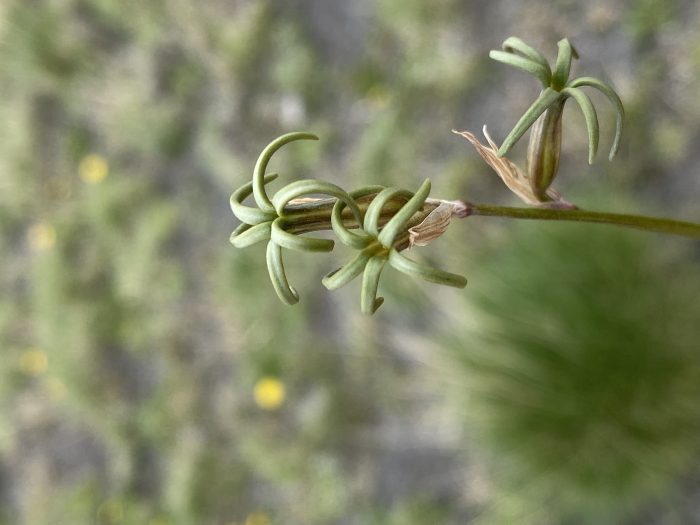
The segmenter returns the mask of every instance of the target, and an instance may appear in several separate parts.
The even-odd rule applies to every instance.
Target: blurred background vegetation
[[[358,284],[331,294],[320,285],[320,277],[343,260],[343,247],[330,256],[289,255],[288,267],[303,301],[292,309],[279,303],[266,277],[263,246],[237,251],[226,242],[236,224],[227,205],[230,192],[247,180],[259,150],[275,136],[298,128],[316,132],[322,142],[289,146],[273,161],[284,180],[321,175],[349,189],[371,182],[414,188],[423,177],[432,177],[435,196],[516,204],[467,143],[449,132],[451,128],[479,130],[484,123],[499,142],[538,91],[534,79],[487,59],[508,35],[518,35],[553,57],[558,39],[568,35],[583,55],[573,71],[599,76],[618,88],[629,114],[622,148],[616,161],[587,166],[584,121],[575,111],[566,116],[561,178],[555,185],[566,197],[595,209],[647,212],[698,221],[700,214],[700,5],[694,0],[545,1],[377,0],[3,0],[0,6],[0,524],[406,525],[445,524],[700,524],[700,246],[695,242],[595,226],[517,224],[497,219],[468,218],[419,254],[471,279],[466,290],[443,289],[388,273],[381,283],[388,302],[371,320],[360,315]],[[601,96],[603,135],[610,138],[614,115]],[[511,156],[524,165],[522,144]]]

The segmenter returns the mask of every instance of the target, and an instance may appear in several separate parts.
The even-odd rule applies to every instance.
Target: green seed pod
[[[558,172],[561,145],[562,127],[562,115],[565,100],[562,98],[549,107],[536,121],[531,130],[527,156],[527,169],[529,181],[534,194],[543,202],[551,199],[545,194]]]

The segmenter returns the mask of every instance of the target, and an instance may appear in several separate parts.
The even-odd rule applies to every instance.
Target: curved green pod
[[[403,273],[434,283],[460,288],[464,288],[467,283],[467,279],[461,275],[455,274],[434,268],[414,261],[404,256],[395,249],[391,249],[388,259],[390,266]]]
[[[350,209],[353,215],[358,222],[362,222],[362,215],[356,203],[345,190],[334,184],[328,182],[315,179],[303,179],[291,183],[280,189],[275,195],[272,200],[274,208],[279,216],[285,216],[285,207],[290,201],[303,195],[322,194],[331,196],[343,201]]]
[[[548,62],[544,56],[539,51],[525,43],[524,41],[516,37],[508,37],[502,44],[503,51],[511,53],[518,53],[527,58],[541,65],[546,71],[549,77],[551,77],[551,70]],[[549,84],[548,80],[545,85]]]
[[[388,248],[392,246],[396,236],[416,212],[422,208],[431,190],[431,183],[429,179],[426,179],[415,193],[409,200],[386,224],[379,233],[378,238],[379,242],[384,246]]]
[[[271,238],[271,223],[273,222],[269,221],[252,226],[248,225],[241,225],[248,227],[239,231],[239,226],[231,236],[230,241],[236,248],[243,248]]]
[[[268,242],[266,254],[267,265],[270,278],[273,286],[278,296],[285,304],[290,305],[296,304],[299,300],[298,294],[294,288],[289,285],[283,265],[281,250],[280,246],[272,240]]]
[[[589,156],[588,160],[589,164],[593,163],[598,148],[599,138],[599,125],[596,111],[589,97],[581,89],[570,87],[562,89],[562,94],[573,98],[578,104],[584,116],[586,122],[589,142]]]
[[[334,205],[331,216],[331,227],[342,243],[356,249],[362,249],[369,245],[373,239],[367,232],[362,230],[363,226],[362,220],[358,224],[359,231],[355,232],[349,230],[344,224],[342,220],[342,212],[346,206],[345,202],[339,199]],[[385,187],[376,185],[362,188],[350,192],[349,196],[354,200],[368,195],[380,193]]]
[[[551,80],[551,87],[559,92],[566,84],[569,77],[572,60],[574,58],[578,58],[578,55],[575,50],[571,45],[568,39],[564,38],[558,42],[558,53]]]
[[[279,218],[272,222],[271,229],[271,240],[282,247],[296,251],[325,252],[333,251],[334,244],[334,240],[308,237],[304,237],[300,235],[292,234],[284,230],[284,219]]]
[[[263,210],[244,205],[243,201],[253,193],[253,183],[251,182],[240,187],[231,194],[230,201],[230,206],[234,216],[244,223],[252,225],[267,221],[273,220],[277,215],[274,210]],[[269,174],[263,178],[263,186],[275,180],[279,176],[276,174]]]
[[[384,207],[391,199],[399,197],[404,198],[408,203],[414,194],[407,190],[397,187],[388,187],[381,191],[370,204],[365,215],[364,222],[364,230],[373,236],[379,236],[379,218]]]
[[[264,185],[265,172],[268,164],[275,152],[288,143],[299,140],[318,140],[317,136],[313,134],[305,132],[293,132],[281,136],[274,140],[265,147],[257,160],[253,174],[253,193],[256,203],[261,210],[266,211],[272,211],[274,207],[266,192]]]
[[[620,98],[610,85],[602,81],[592,77],[580,77],[569,82],[568,87],[576,88],[586,86],[592,87],[598,90],[606,96],[613,105],[616,111],[616,128],[613,143],[608,157],[611,162],[619,150],[625,115],[624,107]]]
[[[347,284],[362,273],[370,257],[370,256],[363,252],[360,252],[343,266],[327,274],[322,280],[322,284],[329,290],[335,290]]]
[[[369,259],[366,265],[363,277],[361,292],[361,311],[366,315],[371,315],[382,305],[384,301],[383,297],[377,297],[378,285],[382,270],[387,261],[387,255],[375,255]]]
[[[545,68],[542,64],[525,57],[520,56],[509,52],[493,50],[489,52],[489,57],[495,60],[517,68],[525,72],[529,73],[538,78],[544,87],[550,86],[551,72],[548,67]]]
[[[252,227],[250,224],[242,223],[241,224],[237,226],[231,234],[229,239],[232,244],[235,238],[248,230]]]

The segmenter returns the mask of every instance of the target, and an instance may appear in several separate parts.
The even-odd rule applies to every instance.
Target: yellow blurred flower
[[[106,178],[109,169],[108,164],[105,158],[96,154],[89,154],[82,159],[79,166],[79,174],[81,179],[88,184],[98,184]]]
[[[245,525],[270,525],[271,521],[268,515],[262,512],[254,512],[249,514],[245,521]]]
[[[267,410],[273,410],[279,408],[284,402],[286,393],[284,384],[277,378],[268,376],[258,380],[254,388],[254,398],[257,405],[261,408]]]
[[[23,373],[29,376],[35,377],[45,373],[48,367],[48,359],[46,353],[37,348],[32,348],[23,352],[19,360],[19,367]]]
[[[34,225],[28,230],[27,237],[31,248],[35,251],[46,251],[51,249],[55,245],[56,239],[56,229],[50,224],[45,222],[41,222]]]

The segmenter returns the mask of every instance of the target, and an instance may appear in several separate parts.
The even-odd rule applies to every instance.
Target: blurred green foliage
[[[514,228],[514,239],[487,257],[491,272],[472,286],[472,299],[477,307],[466,331],[457,329],[450,337],[449,364],[468,429],[480,446],[489,452],[494,479],[520,505],[502,506],[490,504],[488,524],[500,516],[504,523],[617,523],[621,515],[667,493],[697,457],[700,432],[700,358],[697,325],[700,314],[700,276],[696,269],[678,262],[689,255],[672,242],[600,228],[563,227],[554,224]],[[668,506],[681,517],[684,512]]]
[[[0,3],[0,343],[0,524],[355,524],[391,525],[468,523],[474,516],[508,520],[509,514],[546,509],[551,522],[663,515],[669,505],[689,510],[681,477],[693,468],[698,334],[694,326],[697,256],[659,238],[562,226],[545,228],[469,218],[423,253],[440,266],[464,269],[475,289],[445,291],[389,275],[383,285],[391,299],[378,319],[363,319],[356,310],[357,287],[329,296],[318,283],[330,259],[289,256],[286,263],[305,300],[292,309],[281,306],[267,282],[261,250],[236,251],[226,243],[234,224],[227,195],[247,179],[259,148],[283,132],[301,128],[317,132],[323,141],[291,149],[275,161],[284,181],[317,173],[351,188],[369,182],[413,187],[430,175],[437,196],[502,200],[500,182],[449,128],[488,125],[497,138],[507,131],[532,95],[528,79],[489,64],[486,51],[514,33],[553,53],[553,42],[568,35],[589,61],[586,71],[618,71],[610,81],[619,89],[630,116],[619,162],[590,169],[578,162],[586,138],[576,122],[566,123],[562,169],[571,175],[562,191],[610,178],[609,192],[639,200],[668,215],[697,219],[697,139],[700,128],[698,13],[691,2],[622,2],[615,8],[603,3],[412,1],[348,2],[247,0],[220,2],[105,0],[8,0]],[[457,374],[457,386],[473,383],[487,393],[505,389],[506,398],[441,399],[439,381]],[[275,411],[255,404],[254,388],[264,376],[280,380],[286,395]],[[447,340],[459,350],[449,374],[440,368]],[[554,396],[526,382],[529,373],[543,375]],[[551,471],[549,465],[571,455],[577,438],[583,454]],[[512,396],[535,395],[534,405],[517,408]],[[487,469],[489,491],[477,490],[479,472]],[[475,406],[465,433],[458,429],[468,406]],[[462,329],[474,319],[490,319],[476,332]],[[668,466],[650,477],[639,466]],[[613,433],[619,446],[607,446],[600,438]],[[635,205],[607,201],[620,212]],[[506,464],[489,469],[491,455]],[[496,357],[500,368],[481,372]]]

